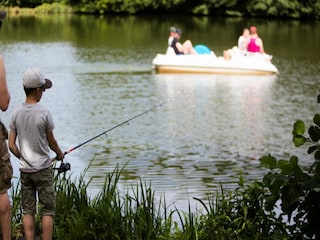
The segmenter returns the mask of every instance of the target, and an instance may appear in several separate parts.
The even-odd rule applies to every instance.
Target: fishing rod
[[[78,146],[73,147],[63,153],[66,155],[73,151],[90,142],[101,136],[106,134],[111,131],[125,124],[127,124],[131,121],[153,110],[157,108],[162,106],[168,102],[164,102],[164,103],[159,104],[152,107],[130,118],[108,129],[85,141],[77,145]],[[60,167],[56,168],[53,169],[58,170],[58,174],[65,172],[71,169],[71,167],[70,163],[64,163],[62,159]]]

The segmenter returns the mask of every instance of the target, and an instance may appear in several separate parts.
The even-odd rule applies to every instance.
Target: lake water
[[[159,104],[164,104],[67,154],[65,160],[73,166],[69,173],[76,179],[92,160],[86,176],[93,179],[91,186],[93,193],[101,189],[105,175],[113,170],[117,164],[126,166],[119,186],[125,191],[141,179],[148,184],[160,195],[164,194],[168,203],[174,203],[181,208],[187,208],[189,199],[192,206],[192,197],[204,198],[207,193],[214,191],[219,184],[234,187],[241,173],[249,180],[261,178],[266,171],[259,166],[259,157],[270,153],[279,158],[287,159],[292,155],[298,155],[302,164],[309,164],[314,159],[307,155],[305,148],[294,148],[292,141],[292,125],[298,119],[303,119],[308,125],[319,108],[316,99],[319,93],[320,73],[320,22],[310,22],[251,19],[220,19],[204,17],[139,16],[105,17],[63,15],[24,17],[11,16],[4,21],[0,34],[0,51],[6,60],[7,78],[12,100],[7,113],[1,113],[1,118],[8,126],[13,110],[25,100],[21,81],[23,73],[28,67],[40,67],[53,82],[53,88],[45,92],[41,103],[48,107],[53,115],[55,123],[55,135],[62,149],[67,150]],[[183,32],[182,39],[192,39],[194,44],[205,44],[218,55],[235,44],[242,28],[252,24],[256,25],[264,43],[266,52],[273,55],[273,62],[281,72],[276,76],[260,76],[164,74],[154,74],[151,63],[156,54],[165,52],[169,26],[174,25],[181,28]],[[17,159],[12,157],[15,177],[19,176]]]

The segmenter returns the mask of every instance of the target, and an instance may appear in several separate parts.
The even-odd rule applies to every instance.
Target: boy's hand
[[[62,152],[58,154],[57,153],[56,160],[60,161],[64,159],[65,154]]]
[[[57,161],[62,161],[64,158],[65,154],[63,153],[62,153],[58,155],[57,153],[57,156],[51,159],[52,162]]]

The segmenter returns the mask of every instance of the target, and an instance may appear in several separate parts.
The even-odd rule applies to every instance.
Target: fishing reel
[[[57,168],[55,168],[53,169],[58,171],[58,174],[66,172],[70,170],[71,169],[71,165],[72,164],[68,163],[61,162],[60,166]]]

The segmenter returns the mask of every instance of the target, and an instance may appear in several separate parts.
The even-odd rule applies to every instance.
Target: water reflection
[[[214,189],[221,183],[227,184],[231,187],[235,185],[238,180],[239,173],[250,174],[249,178],[253,179],[262,174],[257,158],[262,156],[265,132],[269,129],[264,125],[265,99],[269,96],[272,86],[276,80],[276,76],[261,76],[257,77],[209,75],[152,75],[152,79],[158,99],[169,99],[167,105],[154,114],[150,114],[147,126],[141,126],[140,120],[127,126],[136,136],[132,142],[127,134],[122,137],[128,140],[121,145],[121,140],[109,139],[110,146],[97,156],[89,173],[95,177],[94,184],[102,184],[105,171],[111,170],[118,163],[123,164],[127,163],[122,184],[127,187],[141,177],[148,182],[152,182],[152,186],[159,192],[165,192],[166,196],[176,201],[190,195],[201,197],[200,195]],[[142,132],[138,133],[134,128],[139,128]],[[102,170],[100,166],[107,166],[109,167]],[[106,153],[111,159],[106,157]]]
[[[264,133],[268,128],[264,125],[266,100],[270,95],[270,90],[277,76],[257,76],[202,75],[197,76],[189,75],[155,75],[155,81],[160,94],[165,92],[167,98],[171,100],[170,108],[170,112],[167,117],[167,126],[165,127],[172,137],[183,136],[181,140],[186,140],[186,134],[190,134],[190,145],[198,145],[199,142],[203,142],[209,157],[217,156],[216,152],[221,153],[223,158],[230,158],[230,155],[236,155],[256,159],[262,151],[259,147],[263,141]]]

